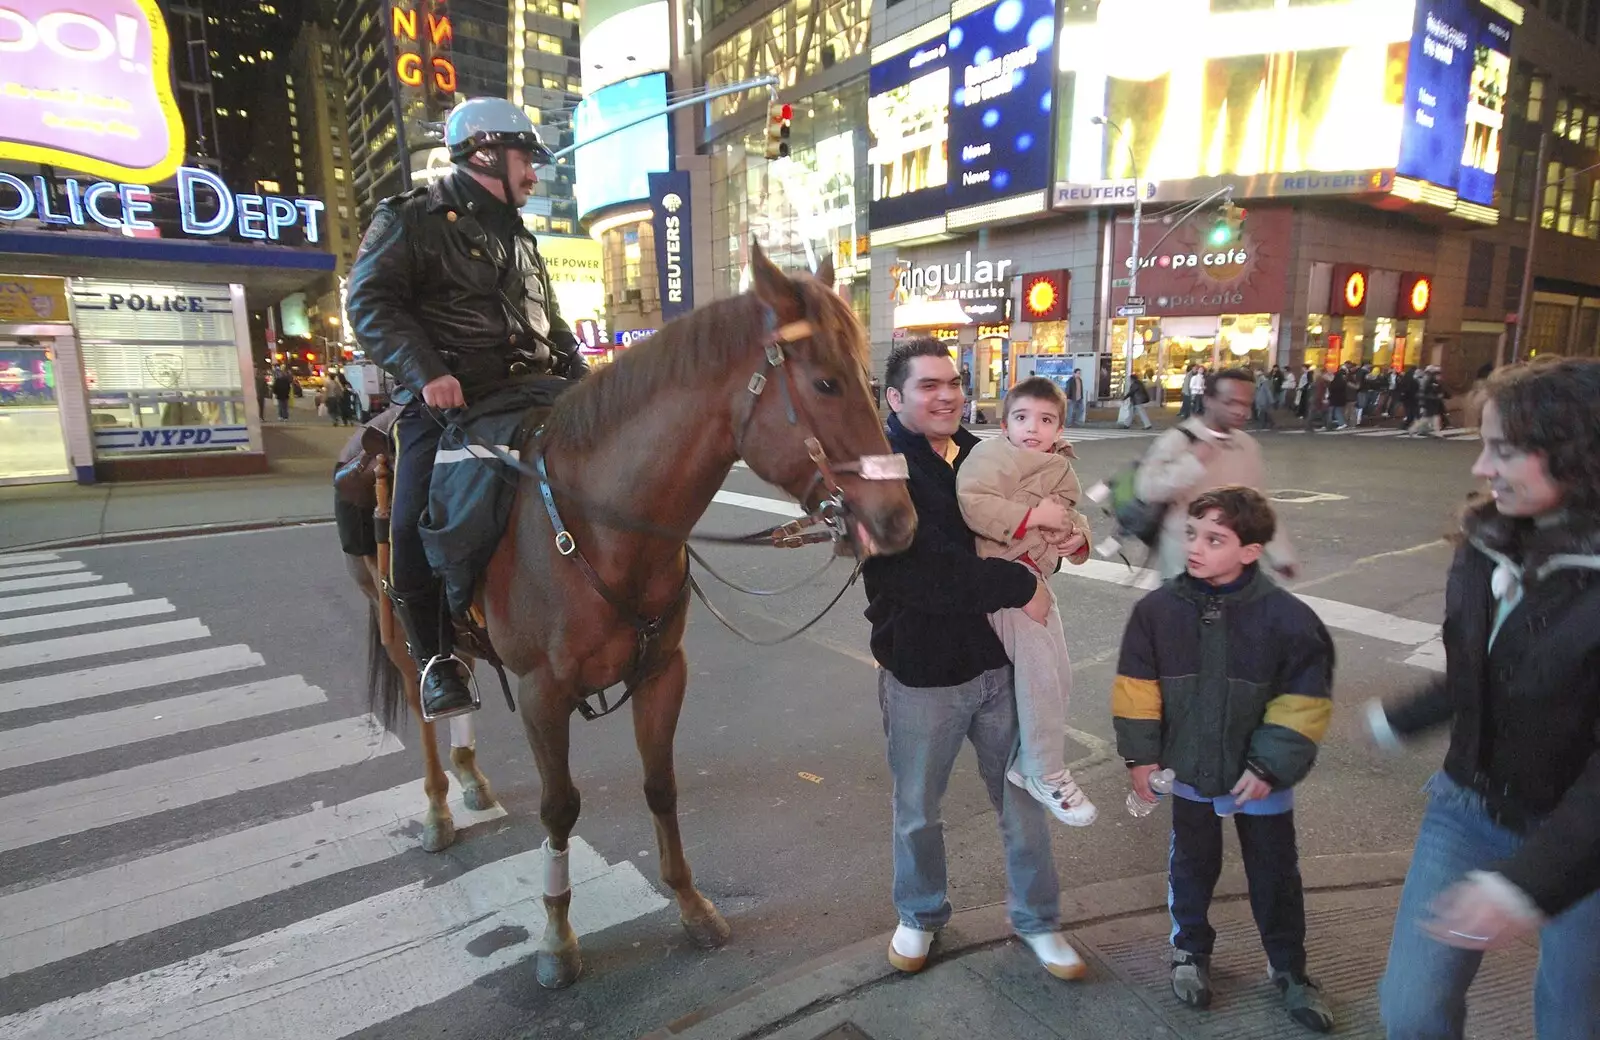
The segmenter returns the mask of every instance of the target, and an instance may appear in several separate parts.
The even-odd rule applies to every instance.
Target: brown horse
[[[545,888],[547,926],[536,959],[538,979],[546,987],[569,986],[582,970],[575,934],[569,924],[568,843],[581,807],[569,766],[570,717],[587,694],[626,682],[631,690],[636,744],[643,764],[645,797],[658,835],[662,881],[675,892],[684,929],[700,947],[720,946],[730,929],[710,901],[695,889],[679,833],[672,746],[686,685],[687,537],[738,459],[812,510],[837,489],[848,511],[848,528],[858,554],[899,552],[910,544],[917,521],[903,480],[868,480],[861,460],[889,453],[867,386],[867,337],[850,309],[833,290],[830,261],[815,275],[787,276],[755,249],[752,291],[679,318],[565,395],[549,417],[539,445],[522,445],[523,460],[542,450],[560,519],[570,539],[559,538],[537,480],[523,476],[507,530],[480,584],[479,603],[493,645],[519,681],[518,706],[542,781],[541,820],[547,830]],[[385,671],[392,667],[420,721],[417,675],[378,589],[376,560],[354,569],[381,622]],[[429,723],[422,723],[428,801],[423,847],[441,849],[454,839],[445,779]],[[452,761],[470,807],[487,807],[492,797],[473,759],[469,717],[452,719]],[[391,715],[400,697],[398,682],[380,682]],[[641,639],[640,620],[656,621],[652,639]]]

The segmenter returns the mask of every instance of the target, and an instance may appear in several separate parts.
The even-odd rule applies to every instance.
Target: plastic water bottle
[[[1149,787],[1159,798],[1171,793],[1175,777],[1174,770],[1167,768],[1152,773],[1149,778]],[[1126,804],[1128,813],[1135,818],[1143,818],[1153,813],[1157,803],[1145,802],[1136,791],[1130,790]]]

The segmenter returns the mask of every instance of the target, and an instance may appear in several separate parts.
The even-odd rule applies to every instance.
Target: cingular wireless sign
[[[0,0],[0,158],[62,167],[113,180],[158,181],[169,178],[180,165],[185,149],[184,128],[171,85],[168,31],[155,0]]]
[[[299,228],[306,244],[316,244],[320,238],[319,217],[325,206],[319,199],[233,193],[218,175],[201,168],[182,167],[177,170],[176,185],[182,228],[187,235],[214,236],[236,229],[241,238],[278,241],[285,230]],[[64,205],[41,175],[33,177],[30,182],[0,171],[0,220],[38,219],[41,223],[86,227],[93,224],[120,231],[154,230],[154,225],[142,215],[153,210],[148,185],[101,181],[85,183],[69,177],[61,183]]]

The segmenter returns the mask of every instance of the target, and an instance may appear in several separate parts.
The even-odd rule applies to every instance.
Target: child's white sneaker
[[[1044,777],[1025,777],[1013,770],[1007,773],[1008,781],[1021,788],[1037,801],[1044,805],[1062,822],[1069,826],[1085,827],[1097,820],[1098,810],[1073,779],[1069,771]]]
[[[1087,973],[1087,965],[1061,932],[1053,931],[1018,935],[1028,945],[1045,969],[1056,978],[1067,980],[1079,979]]]
[[[892,938],[888,952],[888,959],[893,967],[903,972],[914,973],[921,971],[925,965],[934,936],[934,932],[916,929],[901,923],[897,928]]]

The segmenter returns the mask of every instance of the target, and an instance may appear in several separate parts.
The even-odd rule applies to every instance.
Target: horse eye
[[[841,393],[841,386],[838,380],[827,378],[819,378],[814,383],[814,387],[818,393],[828,396],[839,396]]]

